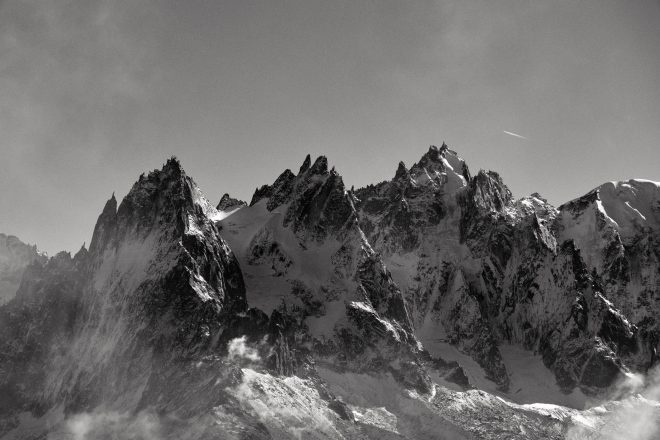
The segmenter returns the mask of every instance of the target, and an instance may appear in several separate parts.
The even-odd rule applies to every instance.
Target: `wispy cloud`
[[[253,362],[259,362],[261,359],[257,350],[256,349],[247,345],[247,336],[241,336],[243,337],[233,339],[229,342],[228,347],[228,358],[231,360],[245,360]]]
[[[519,134],[504,130],[503,129],[503,133],[504,133],[511,136],[525,140],[528,140],[528,138]]]
[[[614,400],[585,412],[598,415],[593,426],[583,425],[577,423],[569,429],[566,435],[566,440],[589,440],[593,439],[616,440],[624,438],[628,440],[646,440],[657,439],[660,432],[660,369],[656,368],[648,373],[646,377],[639,375],[630,375],[616,387],[620,400]]]

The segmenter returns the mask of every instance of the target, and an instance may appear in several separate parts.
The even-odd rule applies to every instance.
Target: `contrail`
[[[528,140],[529,139],[521,135],[511,132],[504,130],[503,129],[503,133],[507,134],[511,136],[519,138],[524,140]]]

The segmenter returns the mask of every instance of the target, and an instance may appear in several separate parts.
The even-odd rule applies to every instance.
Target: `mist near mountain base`
[[[577,425],[570,428],[566,436],[567,440],[590,440],[594,439],[611,440],[619,440],[624,438],[628,440],[650,440],[657,439],[660,433],[660,366],[649,372],[646,378],[639,374],[631,374],[617,386],[617,395],[621,400],[608,402],[591,409],[593,413],[602,415],[596,420],[597,426],[590,427]]]
[[[48,440],[101,440],[112,439],[159,440],[163,438],[162,426],[159,417],[153,413],[143,412],[136,415],[124,414],[117,412],[96,412],[92,413],[83,413],[72,416],[64,423],[65,428],[63,432],[56,433],[48,436]]]

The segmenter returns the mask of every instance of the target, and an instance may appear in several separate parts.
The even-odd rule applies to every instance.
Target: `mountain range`
[[[224,194],[214,208],[176,158],[169,159],[162,168],[141,176],[120,203],[113,194],[100,214],[90,244],[73,255],[64,251],[50,258],[12,236],[0,235],[0,439],[566,439],[607,438],[651,439],[660,434],[660,391],[656,379],[660,307],[660,183],[643,180],[607,183],[556,208],[537,193],[517,200],[495,171],[472,172],[456,152],[445,145],[430,147],[412,167],[400,162],[391,179],[359,189],[349,188],[325,157],[306,157],[297,172],[287,169],[271,184],[258,187],[249,203]]]

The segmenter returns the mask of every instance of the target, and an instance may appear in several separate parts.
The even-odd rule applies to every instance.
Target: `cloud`
[[[83,440],[120,439],[160,440],[164,438],[160,418],[153,413],[143,412],[133,415],[127,413],[111,412],[92,412],[76,414],[65,420],[63,429],[48,435],[48,440]]]
[[[509,131],[503,130],[503,134],[504,133],[511,136],[525,140],[527,140],[529,139],[523,136]]]
[[[588,411],[595,416],[591,419],[593,423],[589,427],[585,424],[577,424],[569,429],[566,436],[566,440],[589,440],[593,439],[608,440],[653,440],[659,438],[660,434],[660,368],[656,368],[646,376],[630,374],[616,389],[617,397],[628,396],[619,401],[612,401]]]
[[[261,360],[258,351],[254,348],[247,346],[246,341],[247,340],[246,336],[241,336],[243,337],[233,339],[229,342],[228,347],[228,358],[233,361],[240,360],[246,360],[252,362],[260,362]]]

